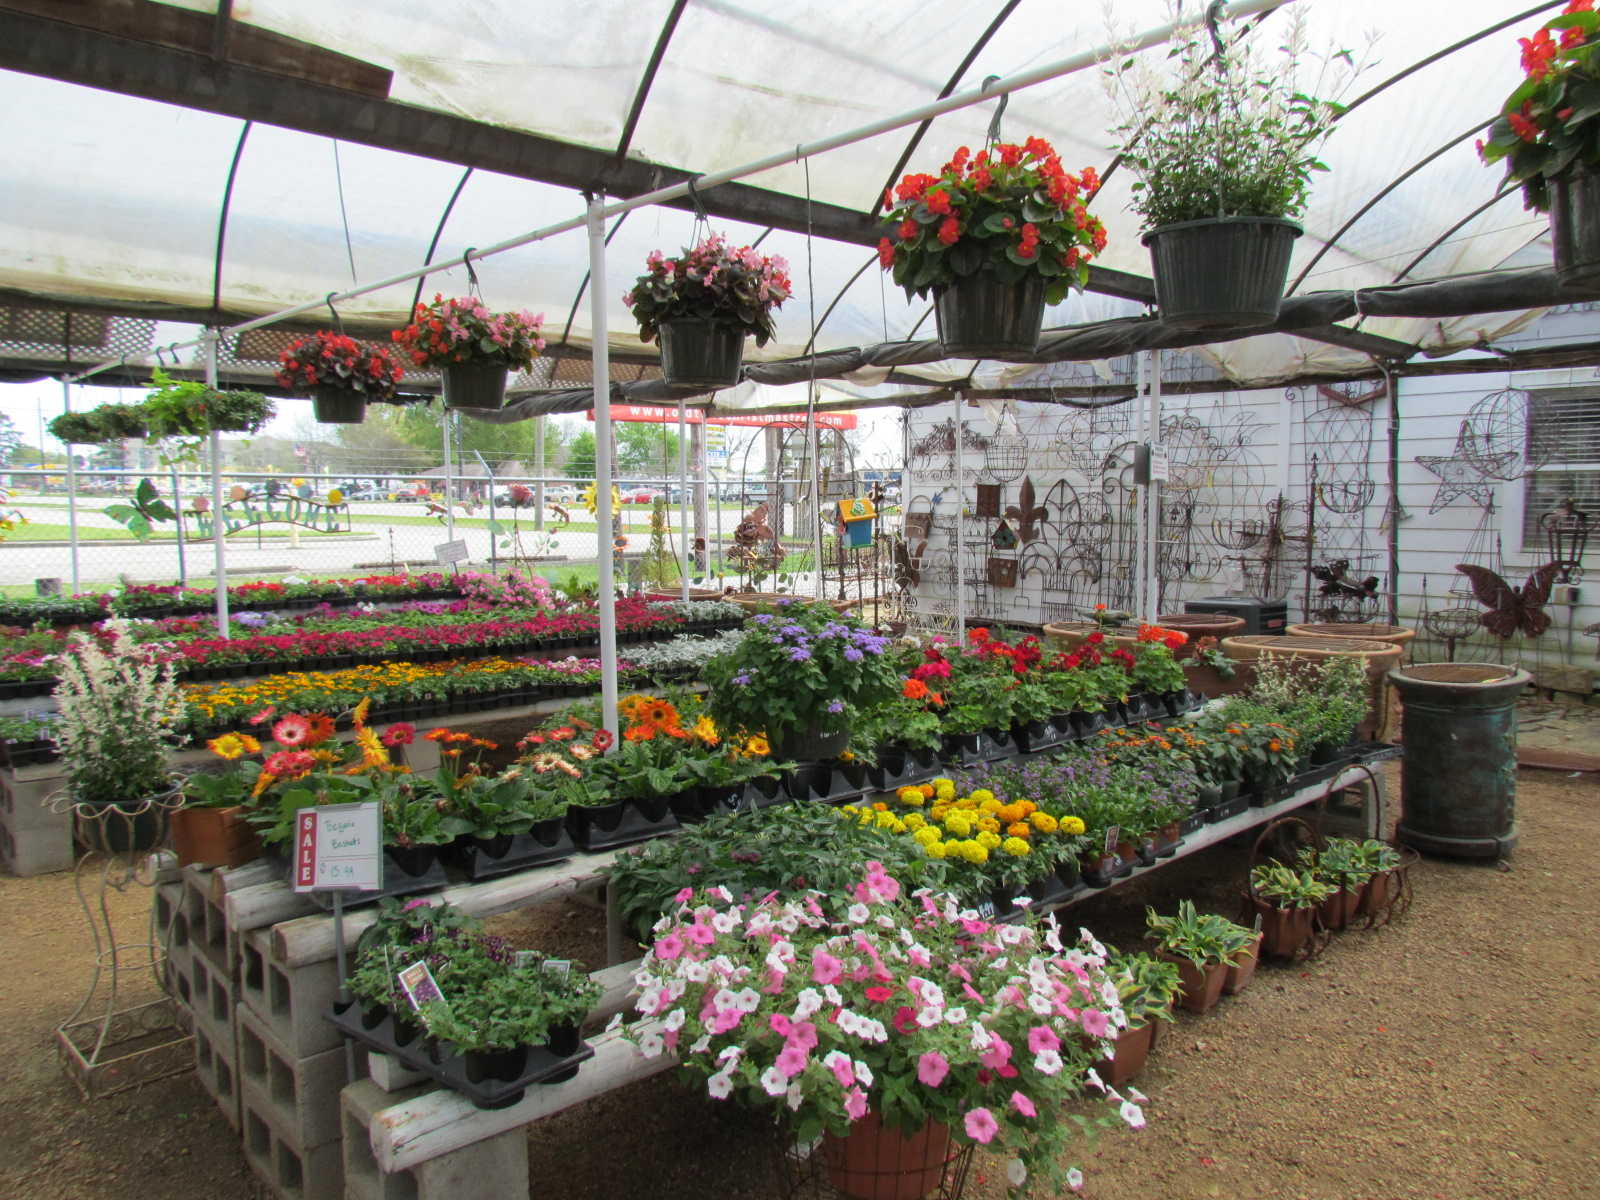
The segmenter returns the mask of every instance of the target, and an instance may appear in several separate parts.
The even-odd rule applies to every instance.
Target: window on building
[[[1570,497],[1580,510],[1590,512],[1592,521],[1600,524],[1600,390],[1564,389],[1532,392],[1529,410],[1529,459],[1542,464],[1524,479],[1523,542],[1527,550],[1543,549],[1547,540],[1539,525],[1540,517]]]

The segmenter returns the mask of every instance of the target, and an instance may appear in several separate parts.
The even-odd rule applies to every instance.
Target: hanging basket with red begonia
[[[419,367],[476,364],[493,364],[526,371],[546,346],[541,332],[545,317],[525,311],[494,313],[475,296],[447,299],[437,293],[432,303],[416,305],[411,323],[391,335]]]
[[[1085,199],[1099,184],[1092,166],[1076,176],[1065,171],[1049,142],[1030,136],[1023,145],[999,144],[973,153],[961,146],[937,176],[909,174],[884,198],[889,220],[897,224],[894,238],[883,238],[879,246],[880,264],[909,295],[922,296],[984,271],[1003,284],[1019,283],[1033,273],[1042,278],[1047,304],[1059,304],[1071,289],[1086,285],[1089,261],[1105,247],[1107,234],[1100,220],[1088,212]]]
[[[386,347],[365,345],[342,333],[324,330],[294,340],[280,355],[276,383],[297,392],[306,392],[321,387],[333,387],[360,393],[367,401],[389,401],[394,398],[397,384],[405,374]]]

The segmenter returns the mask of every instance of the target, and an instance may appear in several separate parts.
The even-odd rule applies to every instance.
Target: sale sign
[[[377,891],[382,889],[382,849],[381,806],[375,802],[321,806],[299,810],[296,819],[293,890],[300,892],[319,890]]]

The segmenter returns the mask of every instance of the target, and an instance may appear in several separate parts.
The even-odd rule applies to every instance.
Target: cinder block
[[[58,811],[50,802],[65,783],[63,776],[37,781],[19,781],[11,771],[0,771],[0,816],[15,832],[48,829],[60,831],[70,845],[71,839],[72,815],[69,810]]]
[[[190,1003],[197,1024],[210,1032],[214,1040],[225,1040],[231,1045],[236,1043],[236,986],[201,953],[192,956],[190,974],[192,992]]]
[[[241,1126],[240,1091],[236,1052],[231,1038],[225,1041],[196,1021],[192,1029],[197,1077],[227,1121],[237,1132]]]
[[[221,903],[212,899],[209,868],[190,866],[183,869],[185,886],[189,894],[184,903],[189,920],[189,932],[197,952],[205,957],[232,982],[237,978],[237,954],[231,952],[224,912]]]
[[[392,1093],[425,1082],[429,1077],[423,1073],[405,1067],[395,1058],[386,1054],[370,1051],[367,1055],[367,1077],[382,1091]]]
[[[273,1036],[299,1058],[329,1050],[341,1043],[336,1029],[322,1017],[336,1000],[339,982],[333,959],[293,969],[271,959],[271,928],[249,931],[240,940],[241,954],[240,987],[244,1002],[266,1025]]]
[[[273,1127],[296,1151],[310,1150],[340,1137],[340,1091],[349,1082],[343,1045],[309,1057],[296,1057],[274,1036],[264,1023],[246,1006],[239,1011],[239,1072],[242,1102],[270,1116]],[[356,1072],[365,1072],[364,1049],[357,1047],[354,1054]]]
[[[75,850],[69,830],[65,832],[53,830],[14,830],[0,820],[0,864],[11,874],[24,877],[69,870],[75,865]]]
[[[241,1106],[243,1145],[245,1156],[255,1174],[277,1200],[344,1200],[345,1193],[341,1143],[335,1140],[309,1150],[298,1149],[286,1132],[273,1125],[273,1112],[246,1099]]]
[[[419,1200],[418,1183],[411,1171],[385,1175],[380,1171],[371,1147],[369,1131],[375,1114],[388,1106],[413,1098],[428,1089],[416,1087],[396,1092],[383,1090],[370,1080],[363,1080],[346,1087],[341,1094],[342,1145],[347,1200]],[[489,1195],[474,1189],[465,1195]]]
[[[183,911],[184,887],[181,881],[162,884],[155,889],[153,920],[156,937],[160,939],[165,951],[164,983],[166,991],[187,1012],[192,1010],[192,946],[189,940],[187,919]]]
[[[341,1097],[347,1200],[459,1200],[463,1197],[524,1197],[530,1193],[526,1131],[522,1126],[465,1146],[403,1172],[383,1174],[371,1152],[370,1127],[377,1112],[418,1095],[426,1089],[419,1088],[400,1093],[386,1093],[368,1079],[345,1088]]]

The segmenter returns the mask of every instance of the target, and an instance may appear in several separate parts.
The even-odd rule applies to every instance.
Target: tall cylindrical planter
[[[1278,316],[1294,241],[1303,231],[1298,224],[1281,218],[1227,217],[1171,223],[1149,230],[1140,240],[1149,248],[1161,321],[1173,328],[1187,330],[1253,327],[1272,323]]]
[[[453,409],[492,410],[502,408],[508,376],[506,364],[499,362],[466,362],[444,365],[441,369],[444,406]]]
[[[1588,289],[1600,287],[1600,173],[1590,169],[1574,168],[1561,177],[1551,181],[1549,216],[1557,277],[1563,286]]]
[[[1444,663],[1418,665],[1391,670],[1389,677],[1398,691],[1403,712],[1405,753],[1402,763],[1403,814],[1397,830],[1399,841],[1426,853],[1452,857],[1495,858],[1509,856],[1517,841],[1515,814],[1516,760],[1516,697],[1532,679],[1527,671],[1495,664]]]
[[[317,385],[313,394],[314,416],[319,423],[346,424],[361,423],[364,418],[366,402],[365,394],[353,389],[330,384]]]
[[[1415,628],[1379,622],[1314,622],[1310,623],[1292,623],[1286,626],[1284,632],[1286,636],[1349,638],[1390,642],[1401,647],[1407,655],[1416,633]]]
[[[740,382],[745,329],[738,324],[709,318],[677,317],[660,322],[659,329],[662,374],[668,384],[677,387],[709,390],[732,387]]]
[[[1044,312],[1044,285],[1042,277],[1031,271],[1016,283],[1004,283],[987,271],[977,271],[935,291],[935,314],[942,351],[949,357],[986,358],[1033,354],[1037,348]]]

